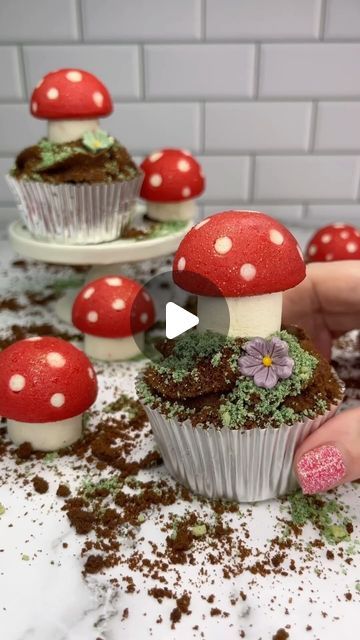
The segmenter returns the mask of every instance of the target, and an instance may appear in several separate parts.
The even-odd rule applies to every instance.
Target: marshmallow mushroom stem
[[[244,297],[212,297],[198,296],[197,312],[199,319],[198,330],[203,331],[208,330],[232,337],[260,337],[265,338],[281,329],[282,302],[283,296],[282,292],[275,293]]]
[[[121,361],[130,359],[140,354],[144,346],[144,333],[140,333],[121,338],[107,338],[86,334],[84,337],[84,349],[86,354],[92,359],[106,361]]]
[[[60,144],[80,139],[85,133],[89,131],[93,132],[99,129],[99,121],[96,119],[77,119],[73,120],[69,119],[63,120],[48,120],[48,139],[52,142]]]
[[[30,442],[34,450],[43,451],[53,451],[70,445],[81,437],[82,429],[82,414],[70,418],[56,422],[36,423],[31,423],[23,422],[11,419],[7,419],[7,428],[9,437],[14,444],[18,446],[25,442]]]
[[[194,200],[186,200],[188,201],[163,203],[147,201],[147,209],[148,217],[154,220],[163,222],[177,220],[191,220],[195,218],[197,211],[197,207]]]

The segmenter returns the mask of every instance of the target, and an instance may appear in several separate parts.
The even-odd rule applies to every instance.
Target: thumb
[[[311,494],[326,491],[340,484],[360,478],[360,407],[338,414],[309,436],[300,446],[296,452],[294,460],[294,470],[304,494]]]

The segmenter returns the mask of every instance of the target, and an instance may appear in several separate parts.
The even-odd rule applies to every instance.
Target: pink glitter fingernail
[[[346,469],[342,453],[335,445],[324,445],[309,451],[302,456],[297,464],[297,476],[302,489],[305,494],[312,494],[328,490],[340,482],[346,476]]]

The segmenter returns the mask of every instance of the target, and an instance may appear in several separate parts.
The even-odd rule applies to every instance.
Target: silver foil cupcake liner
[[[256,428],[246,431],[225,428],[217,429],[213,426],[206,428],[192,425],[189,420],[183,422],[165,417],[158,411],[144,405],[155,439],[168,471],[178,482],[186,486],[194,493],[212,499],[223,499],[241,502],[254,502],[268,499],[290,493],[298,487],[297,479],[292,470],[294,452],[301,442],[336,413],[339,403],[331,407],[326,413],[315,418],[276,428]]]
[[[129,224],[136,200],[139,194],[143,178],[142,174],[131,180],[106,184],[66,184],[56,185],[24,180],[17,180],[8,174],[7,181],[17,200],[22,220],[30,232],[35,238],[67,244],[96,244],[112,241],[120,237]]]

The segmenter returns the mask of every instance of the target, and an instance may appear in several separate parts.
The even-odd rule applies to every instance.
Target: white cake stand
[[[24,257],[35,260],[54,264],[72,266],[92,266],[85,279],[89,281],[105,275],[115,275],[124,273],[124,263],[137,263],[156,258],[167,256],[176,251],[181,240],[193,224],[192,220],[180,230],[163,236],[141,240],[125,239],[119,239],[112,242],[94,245],[65,245],[60,243],[43,241],[35,239],[23,225],[21,221],[14,221],[9,228],[9,239],[14,250]],[[71,310],[74,299],[77,293],[77,289],[70,289],[56,304],[56,314],[64,321],[71,323]]]

